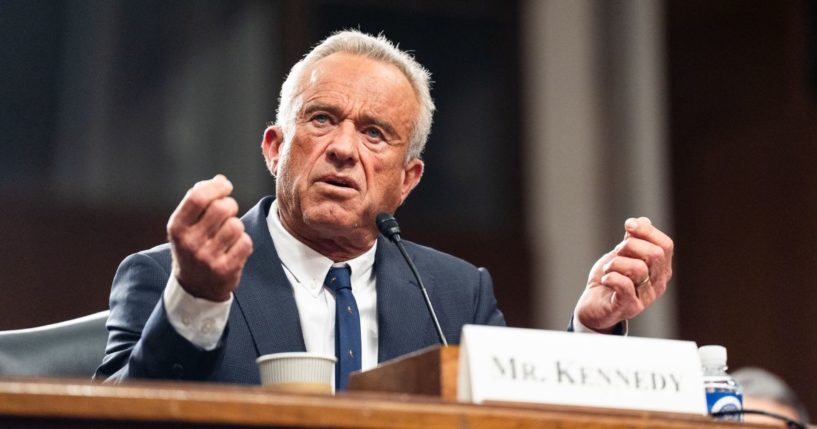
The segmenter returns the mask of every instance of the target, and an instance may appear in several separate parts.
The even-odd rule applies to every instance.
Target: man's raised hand
[[[211,179],[196,183],[187,193],[168,221],[167,230],[173,258],[173,273],[180,284],[188,293],[196,297],[218,302],[228,300],[231,293],[238,285],[243,267],[253,248],[252,241],[245,232],[243,223],[236,216],[238,212],[238,205],[234,199],[229,196],[233,189],[232,183],[220,174]]]
[[[610,332],[618,322],[634,318],[663,294],[672,275],[673,242],[667,235],[652,225],[648,218],[628,219],[625,223],[625,237],[614,249],[600,258],[591,269],[587,286],[578,304],[576,313],[582,325],[600,332]]]

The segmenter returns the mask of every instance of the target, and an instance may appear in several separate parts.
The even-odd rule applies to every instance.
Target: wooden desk
[[[427,397],[395,394],[345,393],[334,396],[282,394],[268,392],[259,387],[182,383],[152,383],[144,382],[114,386],[74,380],[50,380],[0,379],[0,428],[8,429],[25,428],[149,428],[153,429],[205,427],[212,428],[288,427],[305,428],[477,428],[491,429],[556,428],[562,429],[665,428],[679,429],[708,428],[769,428],[762,426],[717,423],[701,417],[640,412],[566,409],[557,407],[505,404],[473,405]]]

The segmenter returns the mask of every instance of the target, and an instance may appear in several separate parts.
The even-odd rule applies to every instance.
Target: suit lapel
[[[436,332],[425,305],[420,288],[395,245],[381,235],[378,239],[374,270],[376,277],[378,330],[378,361],[382,362],[437,343]],[[433,289],[434,279],[423,273],[423,280],[428,289]]]
[[[292,288],[283,270],[282,265],[273,244],[266,221],[266,217],[273,199],[269,197],[265,197],[241,219],[245,224],[245,229],[252,239],[254,249],[245,266],[239,286],[234,292],[235,300],[247,324],[258,355],[273,353],[295,351],[306,351],[296,303],[294,299]]]

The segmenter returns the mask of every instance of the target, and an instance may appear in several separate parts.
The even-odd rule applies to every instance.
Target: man
[[[779,377],[761,368],[755,367],[745,367],[732,372],[732,376],[741,387],[743,394],[743,409],[747,411],[758,411],[767,412],[782,416],[807,425],[810,419],[807,410],[794,391]],[[767,416],[755,414],[744,414],[744,422],[753,423],[779,424],[780,420]]]
[[[378,363],[438,342],[437,335],[412,276],[394,245],[378,234],[374,218],[381,212],[394,213],[421,179],[424,167],[420,156],[429,133],[434,106],[430,96],[428,71],[385,39],[348,31],[330,36],[293,67],[282,88],[276,124],[264,130],[262,149],[267,167],[276,179],[276,199],[265,198],[239,220],[230,182],[221,175],[190,188],[168,222],[169,244],[132,255],[122,262],[112,285],[107,354],[95,377],[119,380],[130,378],[170,378],[242,383],[259,383],[254,358],[267,353],[305,350],[339,357],[336,384],[343,389],[349,371],[374,367]],[[672,241],[643,218],[625,222],[625,239],[596,263],[574,314],[575,328],[609,333],[640,312],[662,294],[671,275]],[[422,274],[446,337],[458,344],[461,327],[465,323],[505,325],[496,303],[489,274],[460,259],[408,242],[408,252]]]

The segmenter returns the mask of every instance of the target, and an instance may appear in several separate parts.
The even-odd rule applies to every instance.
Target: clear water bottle
[[[699,347],[699,353],[703,369],[703,377],[708,409],[709,413],[729,411],[738,411],[742,410],[743,397],[740,385],[727,373],[727,352],[725,347],[713,345]],[[719,417],[724,420],[742,421],[742,414],[737,414]]]

